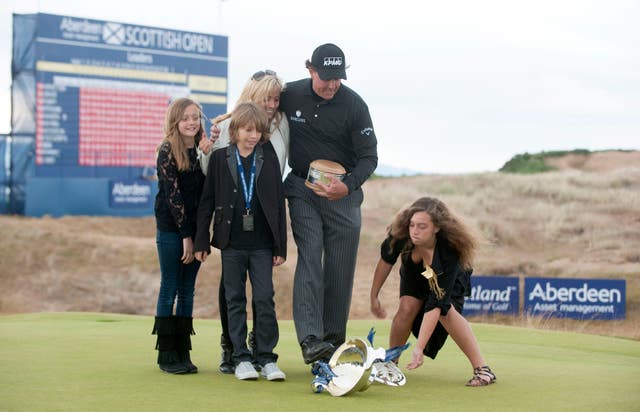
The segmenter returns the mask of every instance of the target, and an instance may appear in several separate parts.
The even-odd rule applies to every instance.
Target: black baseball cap
[[[346,67],[345,56],[342,50],[334,44],[328,43],[315,48],[311,60],[311,64],[318,73],[319,77],[323,80],[338,79],[347,79],[346,72]]]

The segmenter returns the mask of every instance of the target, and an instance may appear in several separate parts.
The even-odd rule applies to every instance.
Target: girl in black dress
[[[381,257],[376,268],[371,290],[371,310],[377,317],[384,318],[386,314],[379,301],[378,294],[397,259],[401,259],[400,305],[392,323],[390,335],[390,347],[404,345],[412,331],[417,338],[407,370],[421,367],[424,355],[434,358],[449,334],[469,360],[473,369],[473,377],[467,382],[467,386],[484,386],[496,382],[496,377],[482,357],[477,340],[465,318],[461,315],[465,296],[470,295],[470,275],[477,242],[469,228],[449,210],[443,202],[434,198],[422,197],[398,214],[389,228],[388,236],[381,246]],[[380,373],[394,374],[397,370],[396,363],[388,362],[385,369],[379,368]]]

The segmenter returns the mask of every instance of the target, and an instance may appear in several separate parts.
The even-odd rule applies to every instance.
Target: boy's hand
[[[285,258],[280,256],[274,256],[273,259],[273,266],[278,266],[284,263],[285,262]]]

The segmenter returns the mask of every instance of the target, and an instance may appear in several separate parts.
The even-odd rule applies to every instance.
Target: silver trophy
[[[342,396],[367,390],[374,381],[391,386],[400,386],[407,382],[404,375],[391,359],[395,359],[407,348],[408,344],[387,350],[383,348],[374,349],[372,345],[375,332],[372,327],[367,339],[353,338],[348,340],[337,348],[328,363],[322,362],[316,362],[313,366],[314,379],[312,383],[312,390],[317,393],[327,391],[333,396]]]

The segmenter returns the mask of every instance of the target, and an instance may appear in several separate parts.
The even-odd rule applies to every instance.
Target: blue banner
[[[598,279],[571,279],[549,278],[525,278],[524,310],[527,315],[579,319],[624,319],[626,311],[626,280]]]
[[[472,284],[471,296],[465,298],[464,311],[465,316],[475,316],[495,314],[517,315],[519,310],[519,277],[489,276],[481,276],[475,275],[471,277],[471,286]]]

